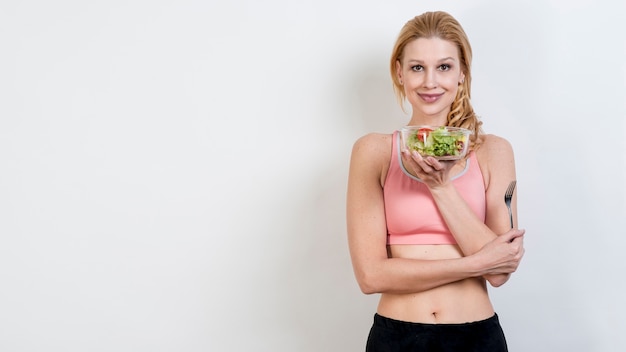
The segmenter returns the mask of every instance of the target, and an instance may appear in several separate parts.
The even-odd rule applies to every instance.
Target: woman
[[[398,134],[368,134],[355,142],[352,153],[348,183],[347,216],[349,247],[356,278],[362,291],[367,294],[380,293],[380,300],[367,343],[367,351],[507,351],[506,341],[488,294],[486,281],[495,287],[501,286],[517,268],[524,253],[522,230],[512,229],[507,208],[504,202],[504,194],[510,182],[516,178],[513,152],[509,143],[503,138],[482,133],[481,125],[470,104],[471,50],[467,37],[459,23],[446,12],[431,12],[415,17],[403,27],[393,51],[390,68],[395,91],[400,102],[408,101],[413,109],[409,125],[419,125],[463,127],[472,131],[468,155],[459,161],[442,161],[405,150],[400,144]],[[516,197],[513,197],[513,214],[516,221]]]

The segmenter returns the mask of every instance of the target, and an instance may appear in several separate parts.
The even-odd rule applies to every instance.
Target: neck
[[[424,111],[414,109],[410,120],[409,124],[414,126],[419,125],[442,126],[447,125],[447,121],[449,109],[432,114],[425,114]]]
[[[408,125],[415,126],[422,125],[439,126],[443,126],[447,124],[447,117],[442,118],[428,117],[416,116],[412,116],[411,120],[409,121]]]

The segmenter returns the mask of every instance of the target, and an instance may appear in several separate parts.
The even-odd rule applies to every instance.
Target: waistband
[[[470,328],[475,331],[478,330],[489,330],[495,327],[500,327],[500,324],[497,313],[491,317],[484,320],[464,323],[440,324],[407,322],[385,317],[376,313],[374,316],[374,325],[385,327],[397,331],[403,331],[407,332],[412,331],[426,330],[436,332],[454,332],[458,331],[460,332]]]

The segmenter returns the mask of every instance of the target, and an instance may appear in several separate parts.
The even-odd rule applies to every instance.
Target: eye
[[[437,68],[441,71],[446,71],[450,70],[451,66],[452,65],[446,64],[442,64]]]
[[[411,67],[411,70],[415,72],[420,72],[424,70],[422,69],[424,69],[422,65],[415,65]]]

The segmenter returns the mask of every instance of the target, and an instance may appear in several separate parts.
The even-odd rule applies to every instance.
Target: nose
[[[438,87],[437,86],[437,78],[436,71],[434,70],[428,70],[425,75],[424,86],[426,88],[430,88],[430,89]]]

